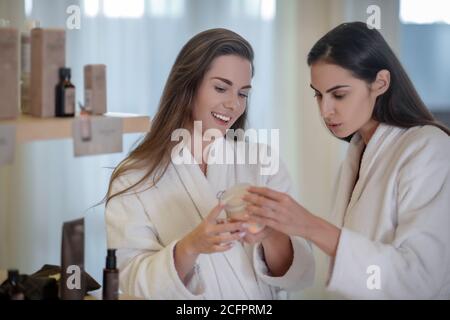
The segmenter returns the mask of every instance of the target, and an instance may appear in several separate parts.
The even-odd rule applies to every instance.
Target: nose
[[[226,108],[231,110],[233,111],[240,108],[241,104],[241,103],[238,96],[232,96],[234,97],[230,97],[230,99],[224,104]]]
[[[333,102],[327,99],[322,99],[322,100],[319,104],[320,111],[322,118],[326,119],[335,114],[335,110]]]

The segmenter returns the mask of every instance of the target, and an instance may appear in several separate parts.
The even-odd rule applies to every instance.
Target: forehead
[[[240,86],[249,85],[251,80],[251,72],[252,74],[251,63],[247,59],[234,55],[227,55],[223,56],[220,56],[214,59],[211,64],[210,68],[206,74],[207,78],[215,77],[219,77],[227,79]]]
[[[356,84],[361,81],[353,76],[350,71],[339,66],[338,65],[324,62],[319,62],[311,65],[311,84],[317,89],[321,91],[326,90],[334,86],[339,85],[352,85]]]

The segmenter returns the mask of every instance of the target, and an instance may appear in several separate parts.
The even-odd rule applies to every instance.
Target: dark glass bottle
[[[119,286],[119,271],[116,266],[116,258],[115,253],[116,249],[108,249],[107,252],[106,262],[106,266],[103,272],[103,300],[118,300]]]
[[[25,300],[25,294],[23,289],[19,282],[20,278],[18,270],[12,269],[14,270],[8,270],[8,281],[10,286],[8,294],[10,300]]]
[[[56,87],[55,98],[55,113],[56,117],[73,117],[75,114],[75,86],[70,82],[71,76],[71,68],[59,68],[59,75],[60,81]]]

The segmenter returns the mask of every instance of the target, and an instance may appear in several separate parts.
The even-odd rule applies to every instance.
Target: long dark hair
[[[171,134],[175,129],[186,128],[193,122],[192,116],[193,102],[198,89],[204,76],[209,70],[214,59],[221,56],[234,55],[241,57],[249,61],[252,67],[252,77],[254,73],[254,52],[250,43],[238,34],[226,29],[218,28],[204,31],[196,35],[188,41],[180,51],[170,72],[160,101],[158,110],[152,122],[151,129],[140,144],[115,168],[111,176],[107,193],[105,197],[106,205],[112,198],[122,194],[145,181],[148,177],[153,176],[152,187],[156,184],[164,174],[170,162],[170,152],[177,142],[171,141]],[[112,194],[112,185],[115,179],[133,169],[146,169],[146,173],[138,182],[119,192]],[[245,129],[248,107],[236,121],[230,129]]]
[[[431,125],[438,127],[450,136],[450,131],[447,127],[436,120],[426,107],[398,59],[381,34],[375,29],[369,29],[364,22],[352,22],[339,25],[324,36],[313,46],[308,55],[307,62],[309,66],[321,61],[337,65],[349,71],[357,78],[365,81],[369,84],[375,80],[379,71],[385,69],[389,71],[391,79],[389,89],[377,98],[372,116],[375,121],[403,128],[408,128],[416,126]],[[343,139],[349,141],[354,134]]]

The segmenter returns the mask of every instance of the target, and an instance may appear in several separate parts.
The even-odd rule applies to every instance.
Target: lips
[[[224,114],[223,114],[216,112],[211,112],[211,114],[216,121],[223,125],[229,123],[231,119],[231,117]]]
[[[326,123],[327,127],[331,129],[335,129],[340,127],[342,124],[343,123]]]

